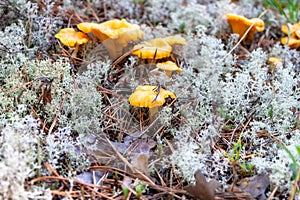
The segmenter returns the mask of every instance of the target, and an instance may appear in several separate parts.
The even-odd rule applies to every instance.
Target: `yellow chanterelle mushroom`
[[[163,38],[156,38],[149,41],[145,41],[141,43],[134,46],[133,49],[133,53],[131,54],[138,56],[139,58],[146,59],[160,59],[164,58],[169,57],[172,51],[172,45],[177,44],[186,44],[186,40],[182,37],[180,35],[176,35],[174,36],[170,36]]]
[[[297,24],[292,24],[282,25],[281,29],[283,33],[284,33],[290,36],[289,37],[287,36],[281,38],[281,42],[284,46],[285,45],[287,44],[290,48],[295,49],[299,48],[300,44],[300,23],[295,23]]]
[[[89,41],[89,37],[85,34],[81,32],[76,32],[75,29],[71,28],[63,28],[65,29],[61,29],[55,36],[56,38],[60,40],[60,42],[66,46],[71,47],[75,47],[75,49],[72,55],[75,57],[78,51],[79,45],[86,43]]]
[[[84,22],[77,25],[78,29],[86,33],[93,33],[96,38],[101,42],[102,42],[107,49],[109,53],[111,58],[114,59],[121,55],[123,48],[127,46],[131,41],[135,41],[143,37],[143,33],[140,29],[140,25],[128,23],[125,19],[120,20],[118,19],[114,19],[99,24],[95,23]]]
[[[177,64],[171,61],[165,61],[167,62],[158,63],[157,62],[156,67],[160,69],[165,71],[168,77],[169,75],[169,78],[172,74],[172,72],[177,71],[175,72],[180,72],[183,70],[177,66]]]
[[[245,38],[246,39],[250,41],[253,41],[255,32],[262,32],[264,29],[264,21],[258,18],[256,18],[248,19],[242,16],[234,14],[228,13],[230,14],[226,14],[226,16],[228,20],[228,22],[232,29],[232,32],[238,34],[240,38],[245,34],[249,27],[253,24],[253,26],[250,30]]]
[[[174,99],[176,98],[175,94],[158,86],[152,86],[149,85],[145,86],[138,86],[135,90],[130,96],[129,98],[129,102],[132,106],[137,107],[142,107],[149,108],[150,113],[150,117],[154,116],[158,111],[158,107],[163,105],[168,97]]]

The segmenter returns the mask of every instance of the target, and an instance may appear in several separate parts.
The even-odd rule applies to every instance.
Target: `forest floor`
[[[284,3],[276,10],[269,1],[231,1],[137,0],[119,1],[111,0],[89,1],[19,1],[5,0],[0,5],[2,20],[0,27],[0,84],[1,115],[0,121],[0,185],[0,197],[4,199],[197,199],[205,200],[216,199],[299,199],[300,157],[300,103],[300,56],[297,50],[300,45],[298,13],[290,4]],[[83,43],[75,42],[67,46],[58,35],[59,31],[66,28],[72,28],[87,40]],[[134,29],[125,31],[117,27],[125,21],[118,21],[111,25],[116,32],[100,26],[114,19],[126,20],[126,27],[133,24]],[[171,61],[179,68],[172,72],[158,68],[158,63]],[[233,25],[229,25],[230,19],[228,13],[244,16]],[[247,19],[256,19],[243,27],[242,23]],[[84,22],[94,22],[83,29],[80,25]],[[158,38],[155,47],[149,47],[152,40]],[[281,7],[288,15],[279,14]],[[70,42],[73,36],[64,36]],[[239,36],[231,31],[241,31]],[[283,37],[288,40],[284,46]],[[142,88],[149,91],[137,91]],[[288,31],[284,31],[283,24]]]

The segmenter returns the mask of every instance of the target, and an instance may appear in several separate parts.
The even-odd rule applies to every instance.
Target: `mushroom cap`
[[[250,27],[253,22],[254,24],[254,26],[257,32],[261,32],[264,31],[264,21],[258,18],[252,18],[251,20],[250,18],[251,25],[250,23]]]
[[[157,86],[150,86],[146,85],[148,86],[139,86],[135,89],[134,93],[131,94],[129,98],[129,102],[132,106],[139,107],[153,108],[154,107],[161,106],[165,103],[165,99],[169,97],[173,99],[176,98],[175,94],[169,91],[162,88],[160,88],[159,94],[156,90]]]
[[[145,41],[133,47],[133,53],[131,54],[138,56],[139,58],[146,59],[153,59],[155,55],[155,59],[159,59],[167,57],[169,57],[172,50],[172,47],[168,44],[167,40],[166,42],[163,38],[157,38],[155,39],[148,41],[150,42],[145,42]]]
[[[184,38],[179,35],[173,35],[175,36],[170,36],[163,38],[169,45],[179,44],[183,44],[183,45],[187,43],[185,39],[186,38]]]
[[[256,18],[248,19],[242,16],[228,13],[230,14],[226,14],[226,16],[230,25],[232,29],[233,33],[239,34],[240,39],[245,33],[249,27],[253,24],[254,24],[253,26],[248,33],[247,39],[253,40],[255,31],[260,32],[262,32],[264,29],[264,21],[258,18]]]
[[[300,35],[300,31],[299,33],[300,29],[300,23],[296,23],[296,24],[291,25],[293,24],[282,25],[281,27],[281,31],[286,34],[288,34],[288,33],[290,29],[290,35],[296,34],[298,38]]]
[[[295,31],[295,36],[296,34],[297,38],[300,38],[300,29]]]
[[[275,57],[270,57],[268,60],[271,64],[276,65],[279,63],[282,63],[282,59]]]
[[[78,24],[77,27],[82,31],[86,33],[90,33],[90,32],[94,33],[95,37],[102,42],[105,40],[110,39],[118,39],[120,45],[124,47],[125,46],[131,41],[134,41],[141,38],[143,35],[139,25],[135,24],[128,23],[125,19],[120,20],[118,19],[114,19],[99,24],[95,23],[90,23],[86,22]]]
[[[77,24],[77,28],[83,32],[85,33],[89,33],[93,31],[93,28],[96,24],[97,26],[97,23],[89,22],[84,22]]]
[[[285,37],[281,38],[281,43],[284,45],[286,45],[288,41],[288,46],[293,49],[297,49],[300,45],[300,39],[296,38],[297,37],[293,37],[287,38],[289,37]]]
[[[142,33],[140,30],[140,29],[139,25],[135,24],[131,24],[129,23],[124,19],[121,20],[115,19],[113,20],[112,20],[99,24],[98,27],[101,31],[104,34],[108,37],[114,39],[115,39],[124,34],[127,34],[127,36],[130,36],[135,40],[141,37],[142,37]]]
[[[148,42],[145,41],[133,47],[133,53],[131,54],[138,56],[139,58],[146,59],[159,59],[167,57],[169,57],[172,50],[172,49],[171,45],[178,44],[186,44],[186,40],[182,37],[180,35],[176,35],[174,36],[170,36],[163,38],[157,38],[153,39]]]
[[[78,45],[86,43],[89,41],[89,37],[85,34],[81,32],[77,32],[72,28],[66,28],[62,29],[54,36],[58,39],[65,45],[71,47],[75,47],[73,46]]]
[[[169,71],[175,71],[180,72],[183,70],[177,66],[176,63],[175,63],[171,61],[165,61],[167,62],[157,63],[156,67],[162,70]]]
[[[282,25],[281,29],[283,33],[288,34],[290,33],[290,38],[286,37],[281,38],[281,43],[284,45],[288,43],[288,46],[293,49],[297,49],[300,45],[300,21],[299,23],[293,24],[293,25],[288,23],[287,25]]]
[[[114,59],[121,55],[124,47],[126,47],[131,41],[135,41],[143,37],[143,33],[140,29],[140,25],[132,24],[128,23],[125,19],[120,20],[118,19],[113,19],[100,24],[94,23],[81,23],[77,25],[78,29],[79,29],[86,33],[93,33],[96,38],[105,46],[109,53],[111,58]]]

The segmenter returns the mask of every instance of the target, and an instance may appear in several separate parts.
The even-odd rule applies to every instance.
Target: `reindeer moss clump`
[[[9,114],[12,115],[5,120],[2,117],[1,123],[0,146],[0,155],[1,153],[0,165],[1,169],[0,176],[1,181],[0,186],[0,195],[1,199],[17,199],[40,198],[50,199],[51,195],[50,191],[41,187],[34,187],[30,189],[25,188],[28,179],[35,177],[37,173],[41,171],[41,162],[38,161],[42,158],[40,143],[39,144],[40,137],[39,122],[29,115],[23,115],[26,109],[24,105],[19,105],[18,110]]]

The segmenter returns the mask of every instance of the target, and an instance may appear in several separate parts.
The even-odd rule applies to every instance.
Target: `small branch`
[[[272,200],[274,195],[275,195],[276,190],[277,192],[278,186],[276,186],[267,200]]]
[[[58,114],[56,114],[52,123],[49,129],[48,135],[49,134],[51,134],[54,127],[58,119]],[[63,97],[62,101],[61,101],[59,109],[59,113],[61,113],[63,105],[65,101],[67,96],[68,96],[68,93],[66,93]]]
[[[104,194],[93,189],[94,187],[98,188],[102,188],[100,187],[102,186],[93,184],[88,184],[73,180],[74,183],[82,186],[88,190],[94,193],[95,193],[101,197],[105,198],[106,199],[112,200],[114,199],[110,197],[105,194]],[[33,184],[37,182],[49,180],[54,180],[69,181],[69,179],[68,178],[53,176],[43,176],[45,177],[40,177],[36,178],[31,181],[31,184]]]

